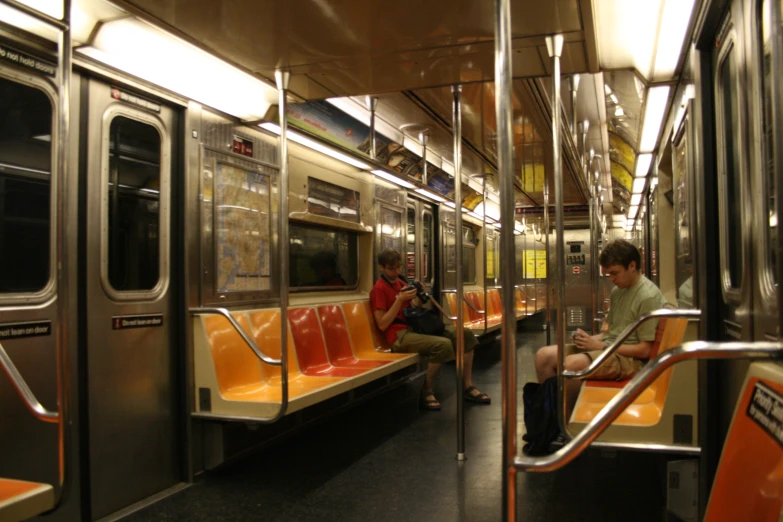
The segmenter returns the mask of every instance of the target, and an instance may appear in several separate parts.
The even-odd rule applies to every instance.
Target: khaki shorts
[[[447,325],[442,336],[425,335],[416,333],[411,329],[405,329],[398,332],[396,341],[391,346],[392,351],[396,353],[417,353],[426,358],[431,363],[444,363],[455,359],[456,328],[452,325]],[[466,354],[471,352],[478,343],[477,337],[466,327],[463,332],[464,336],[464,346]]]
[[[641,370],[645,363],[645,361],[613,353],[590,379],[605,380],[621,380],[628,379]],[[588,356],[592,363],[603,351],[597,350],[596,351],[578,352],[576,353],[582,353]]]

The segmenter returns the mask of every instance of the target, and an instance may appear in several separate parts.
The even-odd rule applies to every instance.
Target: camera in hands
[[[415,289],[417,289],[416,296],[421,303],[425,303],[429,300],[429,296],[426,292],[421,282],[417,281],[413,281],[415,282],[410,283],[402,290],[403,292]]]

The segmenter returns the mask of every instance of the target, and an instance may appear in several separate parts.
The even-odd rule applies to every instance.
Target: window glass
[[[290,287],[292,291],[305,288],[338,289],[357,286],[358,280],[358,234],[354,232],[324,228],[311,225],[291,224],[289,233],[290,243],[289,257]]]
[[[471,228],[467,227],[463,227],[463,248],[462,259],[463,269],[462,278],[464,283],[474,284],[476,281],[476,258],[475,231]]]
[[[108,196],[108,266],[109,282],[114,289],[125,291],[153,289],[159,281],[160,261],[159,224],[161,138],[157,129],[151,125],[117,115],[112,121],[110,127]]]
[[[767,237],[766,252],[769,276],[776,285],[777,281],[777,258],[776,251],[777,247],[778,221],[776,201],[776,184],[775,177],[773,121],[772,102],[773,98],[771,81],[772,69],[772,49],[774,40],[772,36],[772,14],[773,2],[769,0],[764,0],[761,4],[761,40],[762,106],[763,165],[762,164],[766,198],[764,199],[767,230]]]
[[[415,223],[415,208],[407,207],[407,236],[406,261],[406,275],[407,279],[412,280],[416,278],[416,266],[415,243],[416,236]]]
[[[741,172],[739,160],[739,135],[738,130],[739,122],[737,101],[739,97],[737,90],[735,48],[732,47],[724,59],[719,70],[722,122],[723,128],[718,130],[723,136],[722,190],[724,191],[722,198],[724,203],[723,222],[727,235],[727,243],[723,247],[726,258],[730,284],[731,288],[738,288],[741,282],[742,272],[742,251]]]
[[[43,290],[50,278],[50,214],[52,106],[47,96],[40,90],[0,78],[0,293],[27,293]]]
[[[429,284],[431,284],[434,277],[434,257],[432,248],[433,242],[433,217],[431,213],[426,210],[423,214],[423,270],[422,279]]]

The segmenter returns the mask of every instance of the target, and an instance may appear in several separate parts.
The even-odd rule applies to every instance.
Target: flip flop
[[[441,409],[441,405],[439,401],[435,397],[434,393],[431,391],[426,392],[422,392],[421,397],[421,405],[422,409],[430,411],[438,411]]]
[[[480,392],[474,385],[464,389],[463,395],[465,400],[482,404],[491,404],[491,399],[486,393]],[[476,392],[475,394],[472,392]]]

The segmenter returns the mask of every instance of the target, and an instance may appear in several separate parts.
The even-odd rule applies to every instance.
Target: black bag
[[[445,330],[445,326],[439,311],[434,308],[430,309],[413,307],[403,308],[403,315],[407,323],[415,333],[429,335],[442,336]]]
[[[547,455],[551,453],[550,445],[557,437],[560,431],[557,418],[557,377],[551,377],[542,384],[532,382],[525,384],[523,388],[524,420],[527,432],[526,437],[528,443],[523,448],[526,454],[532,456]]]

